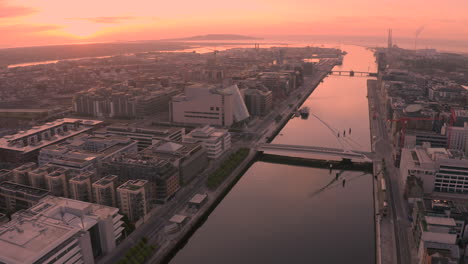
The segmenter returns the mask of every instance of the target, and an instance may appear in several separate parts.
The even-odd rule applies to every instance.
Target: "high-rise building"
[[[45,189],[47,188],[45,180],[45,176],[47,175],[56,169],[55,167],[47,164],[46,165],[36,168],[36,169],[29,172],[29,185],[33,187]]]
[[[203,127],[194,129],[188,134],[184,136],[183,141],[186,142],[201,142],[207,151],[208,158],[212,159],[216,159],[231,148],[231,138],[230,134],[227,129],[218,129],[208,126]]]
[[[236,84],[225,88],[218,88],[215,86],[196,84],[185,88],[185,94],[172,97],[170,111],[171,122],[190,124],[205,124],[229,127],[235,123],[246,119],[250,116],[242,96]]]
[[[92,192],[92,188],[91,183],[93,178],[95,178],[95,173],[93,172],[89,172],[89,171],[78,175],[74,177],[69,180],[69,188],[70,198],[86,202],[91,202],[93,201]]]
[[[49,122],[41,126],[36,126],[26,131],[21,131],[14,135],[8,135],[0,138],[0,161],[4,162],[17,163],[15,164],[31,161],[36,162],[39,151],[43,148],[88,131],[92,129],[96,126],[102,123],[102,121],[65,118]]]
[[[130,180],[117,188],[117,194],[119,207],[122,213],[126,215],[130,221],[136,222],[143,217],[148,214],[150,208],[149,199],[149,185],[148,181],[144,180]]]
[[[107,175],[92,184],[94,201],[98,204],[100,204],[115,207],[117,206],[117,202],[116,189],[118,185],[118,177],[115,175]]]
[[[93,264],[95,258],[102,256],[114,250],[122,234],[123,228],[122,215],[118,214],[118,209],[59,197],[47,196],[40,201],[37,205],[24,211],[20,211],[12,216],[12,220],[0,227],[0,262],[16,264],[23,263],[78,263]]]
[[[7,181],[12,181],[13,177],[13,173],[9,170],[4,169],[0,169],[0,182]]]

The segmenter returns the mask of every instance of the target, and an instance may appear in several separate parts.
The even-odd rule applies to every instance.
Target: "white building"
[[[188,134],[183,137],[183,142],[201,142],[207,151],[208,158],[215,159],[219,157],[224,153],[231,148],[231,138],[230,134],[227,129],[216,129],[212,127],[208,126],[203,127],[194,129]]]
[[[237,122],[243,121],[250,116],[242,96],[237,85],[230,86],[225,88],[217,88],[213,86],[198,84],[185,87],[185,94],[174,96],[171,101],[170,112],[171,122],[182,123],[202,124],[222,126],[228,127]]]
[[[59,197],[48,196],[32,208],[13,215],[12,220],[0,227],[0,262],[13,264],[20,263],[94,263],[94,259],[111,251],[116,248],[116,242],[122,234],[123,229],[121,220],[122,216],[118,214],[118,209]]]
[[[466,156],[467,154],[468,156],[468,122],[465,122],[463,127],[457,127],[455,126],[448,128],[449,145],[450,149],[454,150],[458,150],[464,152]]]
[[[422,179],[424,192],[429,194],[433,192],[468,193],[468,160],[462,156],[457,156],[452,152],[444,148],[430,148],[427,143],[422,146],[417,146],[411,149],[405,148],[402,151],[400,167],[400,172],[404,181],[401,183],[403,187],[409,174]]]

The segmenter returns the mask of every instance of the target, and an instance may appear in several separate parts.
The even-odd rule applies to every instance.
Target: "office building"
[[[120,183],[124,181],[141,179],[148,181],[148,195],[149,193],[148,201],[151,203],[164,203],[174,195],[178,191],[180,187],[179,172],[178,168],[174,166],[173,162],[158,157],[155,155],[141,152],[137,154],[132,154],[126,153],[115,157],[103,164],[104,169],[107,174],[113,175],[117,175]]]
[[[65,118],[49,122],[41,126],[37,126],[25,131],[21,131],[14,135],[8,135],[0,138],[0,161],[14,163],[22,163],[30,161],[37,161],[37,157],[41,149],[47,146],[58,143],[66,139],[91,130],[98,125],[102,123],[102,121]]]
[[[130,180],[117,188],[117,194],[119,207],[122,213],[126,215],[130,221],[135,222],[143,217],[148,214],[150,208],[149,195],[149,185],[148,181],[144,180]]]
[[[73,99],[73,108],[76,113],[89,116],[100,117],[123,118],[140,117],[168,111],[169,103],[172,96],[178,94],[178,90],[171,88],[161,89],[154,91],[144,88],[120,87],[114,88],[92,88],[88,90],[77,93]]]
[[[231,148],[231,138],[230,134],[227,129],[218,129],[208,126],[203,127],[194,129],[188,134],[183,137],[184,142],[201,142],[207,151],[208,158],[213,159],[217,159],[223,154]]]
[[[411,149],[404,148],[402,151],[402,157],[400,167],[400,172],[404,181],[410,174],[423,180],[423,188],[425,193],[429,194],[433,192],[466,193],[468,193],[468,159],[459,156],[456,152],[450,151],[444,148],[432,148],[427,144],[423,144],[423,146],[417,146]],[[404,187],[404,182],[402,184]]]
[[[168,126],[164,126],[150,125],[146,126],[134,124],[124,123],[114,124],[98,130],[94,133],[97,135],[114,135],[126,137],[136,141],[138,146],[138,150],[144,149],[152,145],[155,141],[163,139],[168,140],[181,141],[184,134],[185,136],[185,128],[180,127]]]
[[[95,203],[104,205],[108,206],[117,207],[117,202],[116,189],[118,185],[118,177],[115,175],[107,175],[92,184],[93,192],[93,196]]]
[[[19,184],[12,182],[5,181],[5,182],[0,183],[0,207],[6,210],[11,211],[16,211],[22,209],[26,209],[30,207],[38,202],[50,193],[46,190]]]
[[[118,214],[118,209],[59,197],[47,196],[41,200],[38,204],[31,208],[13,215],[11,221],[0,227],[0,262],[5,263],[78,263],[93,264],[95,259],[114,250],[122,234],[123,228],[122,215]]]
[[[171,101],[170,116],[172,122],[187,124],[204,124],[228,127],[238,122],[245,120],[250,116],[242,96],[236,84],[225,88],[218,88],[214,86],[199,84],[195,84],[185,88],[185,94],[174,96]]]
[[[273,97],[271,91],[264,91],[257,89],[246,89],[244,92],[245,103],[248,110],[251,116],[264,116],[270,113],[271,109],[273,105]]]
[[[171,163],[174,167],[178,168],[180,185],[184,185],[189,182],[207,167],[208,163],[208,158],[206,150],[201,143],[195,142],[177,142],[164,140],[160,140],[140,153],[147,155],[147,158],[164,160]]]

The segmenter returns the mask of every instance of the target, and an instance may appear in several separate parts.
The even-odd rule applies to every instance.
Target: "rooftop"
[[[422,235],[421,239],[426,242],[433,242],[445,244],[454,244],[456,243],[457,235],[455,234],[440,233],[430,232],[423,232]]]
[[[455,220],[452,218],[441,217],[425,216],[425,220],[428,225],[448,226],[450,226],[455,227],[456,225]]]
[[[0,138],[0,148],[19,151],[26,152],[32,151],[43,147],[52,144],[56,143],[64,139],[74,136],[91,129],[94,126],[102,123],[102,121],[92,120],[75,119],[69,118],[65,118],[63,119],[59,119],[52,122],[49,122],[41,126],[36,126],[28,130],[24,131],[19,131],[17,134],[4,136],[5,137]],[[34,144],[23,145],[21,144],[15,144],[15,142],[21,142],[26,138],[32,135],[66,124],[71,124],[74,123],[80,124],[77,128],[73,130],[69,130],[61,134],[56,134],[48,139],[44,139]]]
[[[25,193],[29,195],[37,196],[38,198],[45,197],[49,192],[49,191],[42,189],[29,186],[25,185],[18,184],[13,182],[6,181],[0,183],[0,188],[10,190],[12,191]]]

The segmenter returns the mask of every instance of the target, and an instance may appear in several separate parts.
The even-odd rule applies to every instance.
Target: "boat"
[[[307,118],[309,116],[310,108],[308,107],[304,107],[300,109],[299,112],[302,118]]]

